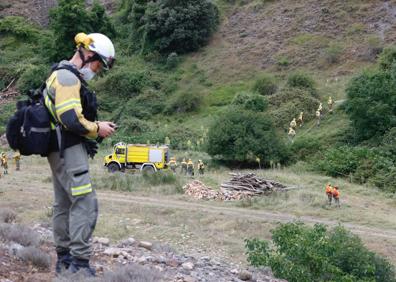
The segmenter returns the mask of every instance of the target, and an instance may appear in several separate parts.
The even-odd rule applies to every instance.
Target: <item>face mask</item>
[[[84,66],[84,67],[80,69],[80,72],[83,76],[84,80],[88,81],[94,78],[96,74],[95,72],[91,70],[90,65],[90,64],[86,66]]]

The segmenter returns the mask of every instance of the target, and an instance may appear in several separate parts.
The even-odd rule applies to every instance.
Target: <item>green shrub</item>
[[[26,40],[31,41],[37,39],[39,36],[39,31],[37,27],[36,27],[26,19],[22,17],[12,16],[8,16],[0,20],[0,35],[12,35],[16,37],[21,40]]]
[[[172,52],[176,52],[180,54],[196,50],[205,44],[218,25],[219,20],[218,9],[212,2],[205,0],[196,0],[174,1],[170,0],[150,1],[139,0],[135,1],[129,0],[124,0],[121,4],[121,9],[119,17],[121,23],[126,24],[131,35],[129,39],[131,40],[136,49],[146,53],[154,51],[158,51],[163,54],[168,54]]]
[[[392,66],[396,61],[396,47],[392,46],[394,47],[389,47],[384,49],[382,53],[380,55],[378,60],[380,68],[383,70],[390,70]]]
[[[258,156],[264,164],[269,163],[270,159],[279,162],[287,162],[287,156],[286,147],[276,133],[270,117],[262,113],[239,110],[232,107],[225,113],[219,116],[217,120],[212,125],[209,130],[208,137],[207,152],[213,156],[218,156],[223,160],[249,163],[254,161]]]
[[[323,153],[323,157],[315,162],[315,167],[320,171],[324,172],[330,176],[347,176],[351,173],[355,173],[358,168],[364,160],[368,159],[373,153],[368,149],[363,147],[357,147],[341,146],[336,148],[331,148]]]
[[[352,125],[356,133],[357,140],[361,141],[376,137],[382,136],[389,129],[396,126],[396,81],[389,71],[377,71],[371,72],[367,71],[362,74],[352,79],[346,90],[348,99],[345,108],[352,122]]]
[[[102,95],[108,95],[113,101],[115,96],[122,98],[130,98],[134,97],[138,95],[142,92],[143,88],[151,83],[151,75],[146,71],[136,70],[132,70],[126,67],[121,67],[116,69],[111,72],[103,79],[97,82],[95,89]]]
[[[272,117],[277,127],[287,128],[290,122],[293,117],[297,117],[302,110],[304,113],[304,120],[308,121],[314,118],[316,110],[319,104],[319,100],[313,97],[309,91],[305,89],[299,88],[291,88],[287,87],[279,91],[275,94],[268,97],[269,107],[269,113]]]
[[[367,53],[366,55],[369,60],[377,59],[376,58],[377,56],[382,53],[382,52],[384,48],[384,43],[382,39],[380,37],[372,35],[373,36],[369,36],[367,40]]]
[[[265,97],[253,93],[245,92],[241,92],[236,95],[233,100],[232,104],[242,108],[246,110],[261,112],[265,111],[266,110],[268,106],[268,102]]]
[[[287,86],[291,87],[292,88],[296,88],[305,89],[309,91],[313,96],[317,96],[316,84],[312,77],[307,74],[308,73],[303,72],[299,71],[301,72],[295,72],[289,75],[287,81]]]
[[[332,64],[337,63],[343,51],[343,47],[341,45],[334,43],[332,44],[330,44],[324,51],[324,57],[327,62],[327,63]]]
[[[274,76],[267,74],[263,74],[256,80],[253,86],[253,91],[265,96],[274,94],[277,90],[278,88],[276,80]]]
[[[161,91],[151,90],[146,91],[138,96],[128,100],[125,106],[125,110],[129,116],[133,116],[141,119],[145,118],[149,118],[156,114],[163,112],[166,106],[165,103],[166,95],[165,97]]]
[[[272,231],[272,245],[268,242],[257,239],[246,240],[246,252],[248,257],[248,261],[254,266],[270,266],[275,276],[279,278],[286,279],[291,282],[312,281],[386,281],[390,282],[395,281],[395,270],[391,263],[385,259],[369,251],[360,240],[360,238],[344,228],[339,226],[329,230],[324,225],[316,224],[313,228],[300,223],[287,223],[280,225]]]
[[[192,112],[198,110],[201,105],[203,100],[201,95],[195,92],[192,91],[188,93],[184,92],[180,92],[173,96],[169,101],[168,105],[165,110],[165,113],[171,114],[176,113],[181,113]]]
[[[48,76],[50,72],[50,68],[48,66],[44,65],[29,65],[18,80],[17,85],[18,90],[23,94],[26,94],[29,90],[38,88],[44,83]]]
[[[290,65],[290,63],[289,58],[288,58],[284,56],[281,56],[277,58],[277,64],[282,67],[286,67]]]
[[[295,139],[291,147],[291,152],[293,156],[293,158],[297,161],[304,161],[308,160],[312,158],[316,158],[315,154],[323,150],[323,146],[319,140],[318,139],[314,139],[310,136],[303,136],[305,137]]]
[[[12,102],[4,104],[1,105],[0,118],[0,135],[2,135],[6,130],[6,126],[8,121],[12,115],[15,111],[15,102]]]

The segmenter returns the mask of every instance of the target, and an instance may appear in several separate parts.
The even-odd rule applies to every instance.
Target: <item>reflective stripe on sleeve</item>
[[[58,116],[67,111],[68,110],[78,107],[79,108],[81,108],[81,103],[79,99],[73,98],[71,99],[69,99],[61,103],[56,105],[56,111],[58,115]]]

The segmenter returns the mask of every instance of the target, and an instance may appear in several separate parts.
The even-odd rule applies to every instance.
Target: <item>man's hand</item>
[[[98,136],[104,138],[106,138],[110,136],[114,133],[116,126],[114,123],[105,121],[100,121],[102,122],[98,122],[99,131],[98,132]]]

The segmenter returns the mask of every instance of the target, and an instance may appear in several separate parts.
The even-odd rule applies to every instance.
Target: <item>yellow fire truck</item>
[[[104,164],[108,169],[109,172],[123,171],[127,169],[135,169],[146,172],[151,173],[166,168],[169,161],[169,150],[168,146],[162,145],[161,146],[155,145],[133,144],[117,143],[113,148],[113,153],[104,157]]]

